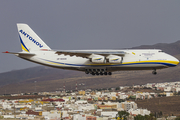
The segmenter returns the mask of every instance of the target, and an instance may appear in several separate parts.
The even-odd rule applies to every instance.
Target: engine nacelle
[[[106,63],[105,57],[103,56],[96,56],[91,58],[91,62],[96,63]]]
[[[122,57],[116,56],[112,57],[109,57],[108,60],[109,63],[122,63]]]

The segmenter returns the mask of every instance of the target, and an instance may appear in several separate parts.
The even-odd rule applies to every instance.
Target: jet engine
[[[105,57],[103,56],[96,56],[91,58],[91,62],[96,63],[106,63]]]
[[[110,63],[122,63],[122,57],[118,56],[110,56],[112,57],[108,57],[107,61]]]

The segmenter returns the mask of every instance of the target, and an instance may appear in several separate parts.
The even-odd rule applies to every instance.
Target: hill
[[[136,101],[137,104],[139,108],[142,108],[150,110],[153,113],[157,112],[155,113],[157,113],[161,111],[162,111],[164,117],[165,116],[169,116],[173,115],[178,116],[180,115],[180,106],[179,108],[180,102],[180,96],[174,96],[172,97],[166,97],[156,98],[144,100]],[[172,102],[169,102],[170,101]]]
[[[87,75],[83,73],[85,72],[74,71],[64,70],[53,68],[42,66],[35,67],[21,70],[12,71],[0,74],[0,94],[9,93],[29,92],[50,91],[54,91],[59,90],[63,88],[64,84],[66,85],[66,89],[75,89],[76,83],[77,81],[78,85],[78,89],[93,88],[91,89],[102,88],[106,88],[122,86],[127,85],[139,84],[143,84],[155,82],[155,83],[162,82],[166,82],[179,81],[180,75],[180,67],[179,65],[176,67],[171,68],[167,69],[159,70],[157,75],[152,75],[151,72],[153,71],[124,71],[114,72],[112,76],[97,76]],[[137,49],[146,48],[156,48],[161,49],[166,52],[171,54],[180,59],[180,41],[176,41],[178,42],[168,44],[160,43],[160,44],[144,46],[135,47],[133,47]]]
[[[167,44],[169,43],[160,43],[153,45],[143,45],[136,47],[132,47],[135,49],[160,49],[169,54],[174,55],[180,54],[180,39],[179,41],[172,43]]]

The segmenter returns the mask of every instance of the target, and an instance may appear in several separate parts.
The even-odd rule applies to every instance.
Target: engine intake
[[[107,60],[107,62],[112,63],[122,63],[122,57],[118,56],[112,56],[111,58],[110,56]]]
[[[92,57],[91,60],[91,62],[96,63],[106,63],[105,57],[103,56],[95,56],[97,57]]]

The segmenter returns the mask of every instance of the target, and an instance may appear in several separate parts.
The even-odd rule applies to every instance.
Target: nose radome
[[[179,64],[179,60],[177,59],[176,58],[177,64],[178,65]]]
[[[173,60],[175,64],[178,65],[179,64],[179,60],[176,58],[172,56],[172,62]]]

